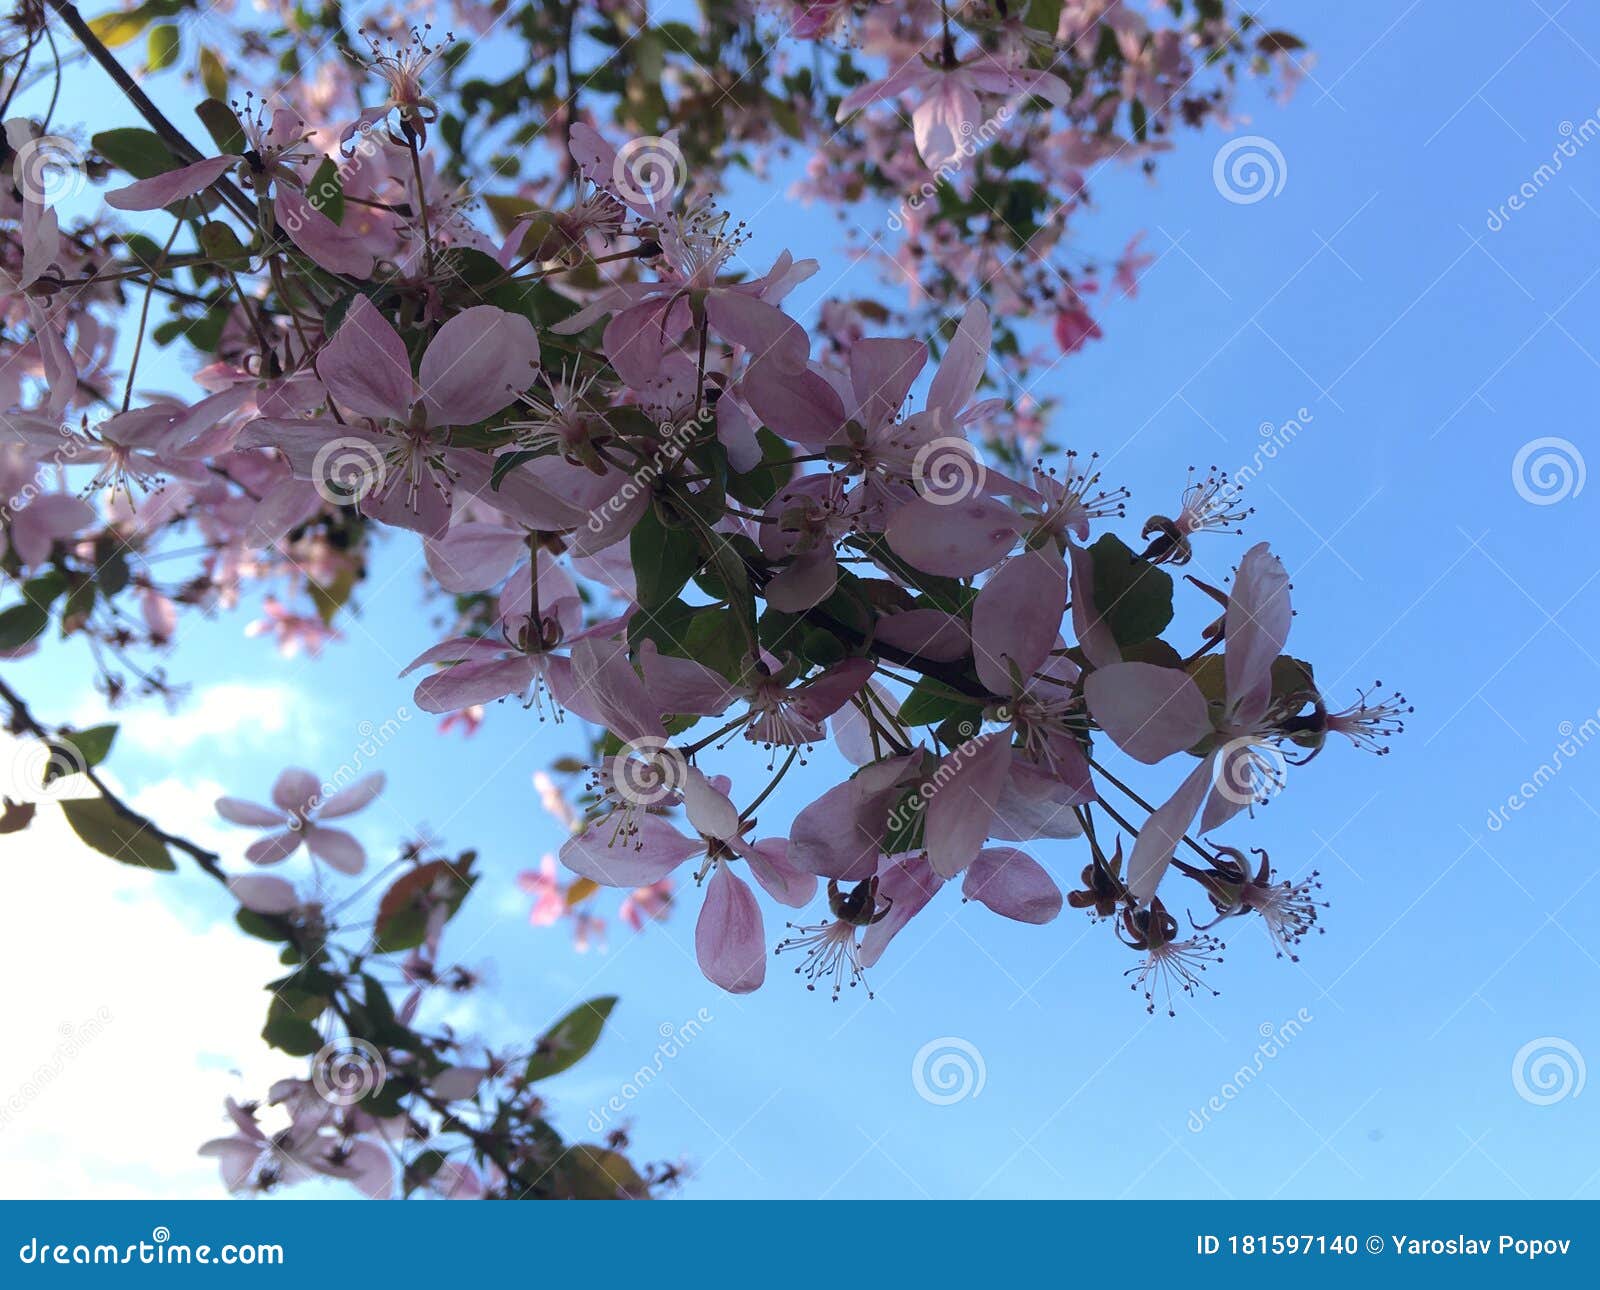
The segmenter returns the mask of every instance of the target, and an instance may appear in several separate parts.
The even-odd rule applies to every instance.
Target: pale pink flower
[[[215,804],[220,816],[240,826],[276,829],[249,846],[244,854],[250,862],[263,865],[277,863],[288,858],[304,843],[311,855],[343,873],[355,874],[364,867],[366,856],[361,844],[347,832],[326,827],[319,821],[349,815],[368,805],[384,789],[385,777],[382,771],[369,775],[323,800],[320,781],[309,771],[293,768],[283,771],[272,787],[272,808],[236,798],[222,797]]]

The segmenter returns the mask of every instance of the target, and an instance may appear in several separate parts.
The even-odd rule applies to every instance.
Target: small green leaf
[[[982,705],[975,700],[958,693],[930,678],[923,678],[909,693],[899,709],[899,718],[903,724],[910,726],[937,724],[949,718],[975,720],[981,716]]]
[[[173,64],[177,59],[181,51],[181,39],[178,27],[169,23],[155,27],[150,31],[147,43],[147,66],[150,71],[161,70]]]
[[[220,100],[226,96],[228,89],[228,77],[226,67],[217,52],[209,47],[202,46],[198,56],[198,69],[202,86],[213,99]]]
[[[540,1040],[525,1069],[525,1078],[531,1082],[547,1078],[566,1070],[575,1064],[594,1047],[617,1000],[616,996],[602,996],[579,1005],[554,1025]]]
[[[329,218],[335,225],[342,224],[345,203],[340,173],[332,158],[324,157],[305,192],[312,207]]]
[[[248,261],[249,254],[230,225],[220,221],[211,221],[201,226],[198,235],[199,247],[211,259],[223,264],[239,265]]]
[[[608,1200],[646,1198],[649,1187],[627,1159],[616,1151],[593,1144],[577,1144],[567,1149],[552,1170],[552,1180],[556,1185],[558,1195],[575,1200]]]
[[[46,762],[43,774],[43,786],[47,787],[57,779],[98,765],[108,754],[118,729],[117,725],[103,725],[76,732],[66,732],[49,741],[54,754]]]
[[[1091,546],[1095,606],[1119,645],[1129,646],[1158,637],[1173,618],[1173,580],[1164,570],[1138,557],[1114,535],[1107,533]]]
[[[64,800],[61,804],[64,815],[76,835],[89,847],[120,862],[153,870],[170,871],[177,868],[165,845],[144,822],[132,819],[103,797]]]
[[[129,43],[142,33],[153,17],[143,5],[132,10],[111,12],[88,20],[87,24],[92,33],[110,49]]]
[[[280,997],[275,997],[270,1005],[266,1022],[261,1033],[267,1043],[291,1056],[302,1057],[314,1055],[323,1047],[323,1038],[312,1022],[300,1014],[307,1010],[305,1006],[291,1007]],[[313,1016],[322,1010],[319,1006]]]
[[[102,132],[93,136],[92,145],[99,154],[137,179],[148,179],[176,168],[183,163],[154,132],[144,128],[124,127]]]
[[[630,552],[637,582],[637,603],[648,614],[673,600],[700,566],[702,558],[701,548],[691,528],[667,528],[651,506],[641,517],[630,535]]]
[[[0,650],[13,650],[21,648],[39,636],[48,625],[49,617],[45,610],[33,602],[24,602],[0,612]]]
[[[217,146],[220,155],[242,155],[247,142],[237,115],[217,95],[200,103],[194,110]]]

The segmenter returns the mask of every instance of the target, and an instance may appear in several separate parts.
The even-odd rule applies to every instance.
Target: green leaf
[[[144,128],[126,127],[104,131],[92,137],[92,145],[99,154],[137,179],[148,179],[176,168],[183,163],[154,132]]]
[[[1138,557],[1114,535],[1107,533],[1089,548],[1093,560],[1095,605],[1119,646],[1129,646],[1155,638],[1167,627],[1173,617],[1173,580],[1164,570]]]
[[[118,729],[115,724],[99,726],[77,732],[67,732],[49,741],[52,751],[60,753],[47,759],[43,775],[43,786],[47,787],[57,779],[97,765],[107,757]]]
[[[558,1196],[577,1200],[607,1200],[644,1198],[649,1194],[647,1185],[627,1159],[616,1151],[593,1144],[576,1144],[565,1151],[551,1172]]]
[[[23,592],[26,602],[46,610],[68,587],[68,582],[64,574],[53,568],[24,583]]]
[[[636,577],[638,606],[648,614],[673,600],[700,566],[702,558],[701,548],[691,528],[667,528],[652,507],[645,511],[630,535],[630,552]]]
[[[144,822],[132,819],[103,797],[65,800],[61,804],[63,812],[74,833],[89,847],[120,862],[153,870],[173,871],[176,867],[165,845]]]
[[[217,52],[209,47],[202,46],[198,56],[198,69],[202,87],[215,100],[221,100],[226,96],[228,89],[228,75],[225,65]]]
[[[426,931],[429,914],[439,900],[443,900],[452,917],[475,882],[470,870],[475,853],[468,851],[455,861],[436,860],[425,863],[403,874],[389,887],[380,900],[374,927],[374,950],[378,953],[389,953],[411,949],[421,944]]]
[[[240,241],[232,226],[220,221],[210,221],[200,227],[198,238],[200,248],[210,258],[221,263],[237,265],[249,261],[249,252]]]
[[[339,171],[331,157],[325,157],[314,174],[306,194],[313,208],[326,216],[336,225],[342,224],[345,203]]]
[[[89,20],[87,24],[92,33],[110,49],[129,43],[142,33],[153,17],[143,5],[132,10],[111,12]]]
[[[266,1022],[261,1033],[267,1043],[291,1056],[306,1057],[316,1053],[325,1045],[321,1034],[304,1014],[310,1010],[312,1002],[320,1004],[310,1013],[312,1017],[319,1015],[325,1005],[325,1001],[304,1001],[292,1006],[282,997],[274,997],[270,1005]]]
[[[48,613],[36,603],[24,602],[0,612],[0,650],[16,650],[35,639],[44,631],[49,621]]]
[[[168,23],[155,27],[150,31],[147,43],[147,66],[150,71],[157,71],[172,65],[177,59],[181,51],[181,39],[178,26]]]
[[[238,117],[221,99],[219,95],[203,101],[195,108],[196,114],[217,146],[220,155],[243,155],[247,141]]]
[[[963,696],[934,680],[924,677],[909,693],[899,709],[899,719],[908,726],[936,724],[950,718],[971,719],[981,715],[982,705],[969,697]]]
[[[743,504],[750,507],[764,507],[771,501],[781,487],[791,479],[794,469],[790,462],[793,452],[789,444],[764,426],[756,434],[762,450],[762,461],[748,472],[740,473],[730,471],[727,480],[727,493]]]
[[[554,1025],[539,1041],[527,1064],[524,1074],[529,1082],[548,1078],[572,1067],[594,1047],[617,1000],[616,996],[602,996],[579,1005]]]
[[[235,914],[235,921],[242,930],[253,937],[271,942],[284,942],[291,938],[292,930],[288,922],[279,917],[265,915],[241,907]]]

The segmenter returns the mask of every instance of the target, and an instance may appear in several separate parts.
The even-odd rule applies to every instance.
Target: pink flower
[[[448,447],[445,432],[451,427],[473,425],[502,411],[535,379],[540,355],[538,338],[528,319],[485,304],[464,309],[441,327],[428,345],[414,378],[405,342],[366,296],[357,296],[336,333],[317,355],[316,370],[333,398],[352,416],[368,419],[376,429],[362,430],[330,420],[286,421],[264,418],[247,425],[239,440],[240,447],[272,447],[284,452],[297,478],[329,485],[343,482],[335,471],[344,455],[358,465],[355,495],[366,515],[432,536],[442,535],[449,523],[456,489],[488,496],[491,464],[483,454]]]
[[[528,918],[532,926],[550,926],[560,919],[566,911],[565,895],[558,877],[554,855],[545,855],[538,870],[527,870],[518,874],[517,882],[520,889],[535,898]]]
[[[277,829],[250,845],[245,854],[250,862],[262,865],[278,863],[288,858],[304,843],[311,855],[343,873],[356,874],[365,866],[365,853],[359,842],[347,832],[326,827],[317,821],[350,815],[368,805],[383,789],[386,777],[380,772],[371,774],[324,800],[320,783],[310,771],[292,768],[282,772],[272,787],[273,808],[226,796],[216,801],[217,812],[229,822],[248,827]]]
[[[1064,354],[1078,352],[1089,340],[1097,340],[1103,337],[1103,332],[1081,302],[1075,301],[1057,310],[1054,326],[1054,335]]]
[[[619,906],[618,915],[626,925],[636,932],[641,931],[646,920],[659,921],[664,920],[672,905],[673,884],[671,879],[663,879],[657,882],[635,889],[625,897]]]
[[[870,103],[903,96],[916,96],[920,99],[911,116],[917,150],[927,168],[934,171],[958,163],[972,146],[971,139],[983,140],[984,115],[978,94],[1001,94],[1012,100],[1033,95],[1065,109],[1072,99],[1068,84],[1052,74],[1008,63],[983,50],[958,63],[948,46],[938,61],[928,61],[915,54],[894,67],[883,79],[857,88],[842,99],[835,118],[840,122]]]
[[[1128,891],[1138,902],[1149,902],[1202,803],[1201,832],[1215,830],[1276,785],[1281,759],[1272,752],[1282,737],[1273,707],[1272,668],[1286,641],[1291,619],[1288,577],[1280,562],[1262,542],[1249,550],[1239,566],[1225,616],[1224,701],[1215,715],[1191,677],[1182,670],[1140,662],[1123,662],[1095,669],[1085,680],[1084,694],[1096,722],[1118,747],[1139,761],[1152,765],[1207,740],[1211,746],[1168,801],[1152,812],[1138,836],[1128,863]]]
[[[262,193],[271,182],[288,180],[298,185],[301,180],[296,167],[314,159],[314,153],[305,145],[310,132],[302,118],[292,109],[280,108],[273,113],[270,126],[264,125],[260,115],[248,113],[240,119],[247,147],[245,153],[213,156],[106,193],[105,203],[117,210],[134,211],[158,210],[184,198],[198,194],[218,182],[231,168],[238,167]]]
[[[330,627],[319,617],[312,615],[300,615],[287,608],[274,595],[263,596],[262,608],[265,616],[247,625],[244,633],[251,637],[270,634],[276,639],[280,656],[292,658],[303,648],[310,657],[318,657],[325,642],[339,638],[338,632]]]
[[[687,837],[658,815],[639,813],[635,830],[628,834],[598,822],[562,846],[561,860],[569,869],[604,886],[636,888],[658,884],[686,861],[700,859],[698,876],[705,880],[705,898],[696,926],[696,950],[700,968],[709,981],[734,994],[757,990],[765,978],[766,950],[761,912],[750,886],[732,871],[732,862],[742,858],[755,878],[776,900],[796,908],[804,906],[815,892],[816,880],[789,862],[787,842],[775,837],[751,844],[742,836],[751,825],[743,820],[725,793],[692,766],[685,772],[683,796],[688,818],[698,836]]]

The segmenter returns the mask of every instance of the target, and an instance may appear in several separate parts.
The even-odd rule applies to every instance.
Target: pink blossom
[[[369,804],[382,790],[386,779],[382,772],[373,773],[324,799],[320,782],[310,771],[292,768],[280,773],[271,791],[273,806],[264,806],[226,796],[216,801],[217,812],[229,822],[248,827],[276,829],[249,846],[244,855],[253,864],[266,865],[284,861],[304,843],[311,855],[343,873],[355,874],[365,866],[365,853],[359,842],[347,832],[326,827],[320,821],[352,814]]]

